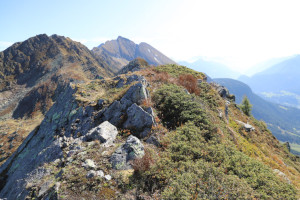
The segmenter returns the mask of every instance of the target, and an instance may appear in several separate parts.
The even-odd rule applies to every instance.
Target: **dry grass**
[[[38,112],[40,113],[36,113],[34,118],[22,119],[9,119],[0,121],[0,133],[1,141],[0,143],[3,143],[3,146],[1,148],[5,153],[6,155],[10,155],[21,145],[24,140],[32,130],[33,130],[40,124],[44,117],[42,113]],[[14,139],[10,142],[10,138],[14,135]],[[0,165],[4,163],[6,159],[0,162]],[[12,148],[10,147],[11,142],[13,144]]]

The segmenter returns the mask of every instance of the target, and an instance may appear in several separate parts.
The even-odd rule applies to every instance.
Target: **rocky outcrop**
[[[146,84],[141,81],[141,82],[138,83],[129,88],[129,89],[123,97],[122,96],[121,102],[126,102],[128,100],[132,102],[132,103],[141,104],[142,102],[150,97],[149,94],[148,90],[146,88]]]
[[[233,101],[235,101],[235,95],[229,93],[229,90],[225,87],[217,83],[213,82],[211,84],[217,91],[219,95],[223,98]]]
[[[241,125],[242,125],[246,132],[247,131],[248,132],[253,131],[256,129],[251,125],[247,123],[242,122],[238,120],[236,120],[237,123]]]
[[[44,163],[50,163],[63,158],[63,149],[69,145],[73,139],[71,139],[71,135],[77,135],[76,132],[87,133],[94,125],[91,116],[91,108],[88,107],[84,108],[78,106],[76,101],[73,96],[75,91],[69,86],[63,93],[61,93],[57,101],[47,113],[39,127],[32,131],[17,150],[0,168],[0,198],[15,199],[25,199],[29,192],[26,188],[27,185],[34,184],[35,181],[40,180],[51,173],[51,169],[43,168]],[[78,128],[74,129],[75,124]]]
[[[118,133],[117,128],[107,121],[105,121],[98,126],[92,129],[84,136],[83,140],[88,141],[99,140],[105,146],[111,146],[116,138],[116,137]]]
[[[147,62],[147,61],[143,60],[145,59],[139,58],[137,58],[129,62],[129,64],[123,67],[118,73],[119,74],[125,74],[129,72],[133,72],[141,70],[141,69],[146,67],[149,66]]]
[[[131,130],[135,133],[136,133],[139,138],[143,138],[147,136],[150,132],[153,124],[154,124],[154,120],[152,116],[141,108],[141,107],[134,103],[128,108],[126,112],[127,116],[127,119],[123,125],[123,128]]]
[[[103,110],[99,117],[104,120],[108,121],[112,124],[118,127],[128,129],[132,131],[134,135],[140,138],[146,137],[150,132],[153,125],[155,126],[154,115],[153,111],[151,107],[145,108],[145,110],[139,106],[143,101],[147,101],[150,97],[149,93],[147,89],[148,84],[144,77],[138,76],[132,76],[127,78],[127,82],[126,83],[123,79],[122,84],[126,85],[128,81],[129,82],[133,82],[133,80],[137,80],[139,82],[130,87],[123,97],[122,97],[120,101],[116,100],[107,108]],[[122,80],[121,78],[119,82]]]
[[[121,170],[130,169],[132,168],[130,162],[130,161],[134,161],[132,160],[143,157],[145,152],[144,151],[144,147],[140,140],[136,137],[131,135],[132,136],[129,136],[125,143],[114,152],[110,159],[113,169]]]
[[[144,78],[140,76],[129,76],[123,84],[131,84],[138,79],[136,84],[132,85],[121,99],[114,101],[110,106],[105,106],[103,101],[98,101],[95,106],[79,106],[75,98],[75,94],[76,90],[69,86],[57,97],[57,101],[46,114],[44,119],[38,128],[33,131],[13,155],[0,167],[0,198],[16,199],[18,198],[23,199],[36,189],[27,185],[37,186],[35,185],[44,183],[40,181],[54,173],[51,168],[47,168],[43,165],[47,163],[52,163],[56,166],[62,167],[69,165],[77,159],[82,159],[80,166],[86,171],[85,177],[89,179],[96,177],[101,177],[107,181],[113,178],[108,174],[104,175],[100,171],[99,163],[94,162],[95,159],[85,158],[87,147],[83,145],[91,145],[95,144],[94,140],[99,140],[101,144],[101,148],[106,148],[112,145],[118,133],[116,125],[120,128],[125,128],[130,129],[133,134],[137,136],[130,136],[127,140],[111,157],[111,162],[115,169],[127,169],[131,168],[130,161],[144,156],[144,148],[141,142],[137,137],[144,138],[149,133],[152,126],[155,125],[153,117],[154,113],[152,107],[143,108],[138,105],[149,98],[149,94],[147,90],[148,84]],[[56,190],[52,183],[35,191],[36,196],[41,192],[41,197],[51,197],[56,194]]]

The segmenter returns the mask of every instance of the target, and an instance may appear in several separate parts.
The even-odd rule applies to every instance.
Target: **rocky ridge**
[[[48,36],[45,34],[41,34],[22,42],[15,43],[0,54],[0,135],[3,145],[0,149],[4,152],[0,157],[0,164],[12,154],[25,138],[31,130],[38,126],[47,112],[56,101],[59,95],[64,92],[70,83],[82,82],[113,75],[106,63],[93,55],[85,46],[66,37],[56,35]],[[11,140],[8,138],[13,134],[17,135]]]
[[[150,135],[152,127],[155,123],[152,115],[138,105],[149,98],[149,94],[146,88],[148,84],[146,80],[141,76],[134,75],[126,78],[133,80],[125,83],[122,87],[127,84],[133,84],[120,100],[116,100],[109,105],[97,111],[97,105],[93,106],[81,107],[77,103],[74,95],[77,91],[70,86],[59,97],[57,101],[47,113],[41,125],[32,132],[14,154],[1,166],[0,171],[1,182],[0,191],[1,189],[0,197],[5,197],[9,199],[14,199],[18,198],[23,199],[28,196],[35,195],[39,198],[52,198],[53,193],[58,189],[57,183],[54,188],[49,182],[43,183],[45,177],[49,178],[55,171],[48,170],[45,166],[46,163],[53,163],[59,166],[64,166],[71,162],[80,154],[84,156],[86,147],[83,143],[90,145],[98,140],[104,150],[113,145],[118,133],[116,126],[120,128],[129,129],[135,135],[142,139]],[[125,166],[121,169],[131,169],[130,160],[142,157],[144,153],[143,146],[137,137],[130,136],[124,144],[112,155],[111,162],[113,166]],[[93,160],[86,159],[82,166],[88,171],[85,177],[90,178],[98,176],[108,181],[112,178],[106,174],[95,165]],[[118,77],[120,83],[125,80]],[[127,120],[123,120],[127,115]],[[121,167],[112,167],[118,169]],[[14,184],[18,182],[17,186]]]

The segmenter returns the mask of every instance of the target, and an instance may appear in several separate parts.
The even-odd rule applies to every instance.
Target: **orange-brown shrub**
[[[193,93],[197,95],[201,94],[200,93],[200,91],[198,87],[198,82],[197,77],[196,79],[193,75],[189,74],[184,74],[186,75],[180,75],[178,79],[179,86],[180,85],[184,87],[188,90],[189,93]]]
[[[131,164],[133,168],[135,173],[141,173],[146,171],[150,169],[151,165],[154,163],[154,159],[153,159],[151,154],[149,150],[147,149],[145,149],[145,155],[141,158],[140,158],[133,160]]]

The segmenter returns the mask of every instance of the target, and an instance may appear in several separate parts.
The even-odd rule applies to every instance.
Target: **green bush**
[[[160,155],[159,159],[149,168],[134,175],[131,180],[138,190],[150,193],[159,190],[162,199],[270,199],[295,199],[296,193],[294,187],[283,182],[273,173],[273,171],[262,163],[244,154],[236,149],[234,144],[227,140],[220,139],[208,117],[198,96],[188,94],[184,92],[183,88],[176,85],[164,85],[155,92],[153,99],[160,118],[167,127],[173,130],[166,134],[162,141],[164,148]]]
[[[161,65],[155,68],[158,72],[166,72],[172,76],[175,77],[179,77],[181,75],[190,74],[199,79],[204,79],[206,77],[202,72],[198,72],[187,67],[174,64],[169,64],[167,65]]]
[[[159,89],[155,93],[153,99],[155,103],[155,106],[159,112],[159,116],[162,120],[165,126],[171,129],[175,129],[176,127],[180,126],[189,121],[193,121],[194,124],[200,128],[209,130],[210,126],[205,114],[200,103],[196,99],[196,95],[191,95],[186,93],[183,88],[176,85],[171,84],[169,85],[164,85]]]

